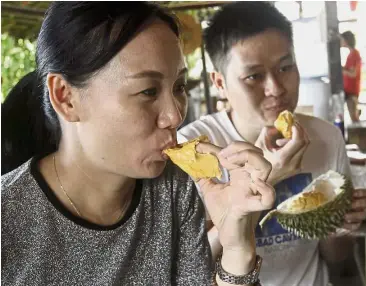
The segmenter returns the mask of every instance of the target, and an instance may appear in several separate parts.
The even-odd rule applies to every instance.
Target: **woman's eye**
[[[293,67],[293,65],[287,65],[282,67],[281,67],[279,71],[282,72],[290,71]]]
[[[157,89],[155,88],[149,88],[151,89],[147,89],[141,92],[141,94],[151,97],[155,97],[157,94]]]
[[[176,92],[182,93],[181,94],[186,92],[187,83],[182,84],[178,85],[175,89],[175,93]]]

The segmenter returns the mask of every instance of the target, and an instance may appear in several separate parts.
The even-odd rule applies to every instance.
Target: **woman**
[[[2,285],[209,285],[212,281],[211,257],[204,225],[204,207],[190,178],[167,160],[161,151],[176,144],[176,130],[183,120],[186,112],[185,78],[186,70],[179,42],[178,28],[174,18],[156,6],[141,2],[53,2],[47,12],[39,34],[36,59],[38,75],[44,87],[43,105],[57,143],[57,150],[47,154],[34,154],[33,158],[15,170],[2,177]],[[213,279],[219,285],[229,285],[230,279],[239,276],[237,286],[256,282],[260,259],[255,255],[254,228],[251,212],[270,208],[274,200],[274,190],[264,182],[271,168],[258,149],[245,143],[236,143],[222,150],[210,144],[198,144],[198,151],[216,153],[222,165],[230,171],[231,183],[225,185],[206,180],[199,181],[206,208],[218,229],[223,251],[217,265],[223,268]]]

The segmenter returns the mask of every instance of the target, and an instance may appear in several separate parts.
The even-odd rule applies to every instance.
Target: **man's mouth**
[[[286,109],[287,107],[287,105],[285,104],[275,104],[277,105],[273,105],[264,107],[265,110],[267,111],[280,112]]]

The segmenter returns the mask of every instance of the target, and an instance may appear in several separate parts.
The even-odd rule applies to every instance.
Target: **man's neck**
[[[229,111],[228,114],[230,119],[237,131],[245,141],[254,144],[258,138],[261,131],[262,127],[257,125],[253,125],[253,123],[248,120],[249,121],[243,122],[243,121],[238,115],[235,111]]]

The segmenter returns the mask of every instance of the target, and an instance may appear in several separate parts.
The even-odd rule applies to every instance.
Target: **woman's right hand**
[[[252,271],[254,267],[256,258],[255,228],[257,223],[258,213],[263,210],[271,208],[275,200],[275,193],[273,187],[265,182],[271,171],[271,166],[269,162],[264,159],[262,151],[251,144],[243,142],[234,142],[224,149],[218,147],[207,143],[200,143],[197,147],[197,151],[203,153],[211,153],[217,156],[222,166],[228,170],[230,178],[229,183],[219,183],[212,180],[202,179],[198,181],[200,187],[201,195],[207,210],[212,220],[218,231],[218,238],[223,248],[221,260],[222,267],[228,272],[234,275],[245,275]],[[216,281],[218,285],[229,285],[221,280],[217,274]]]
[[[263,150],[264,156],[272,165],[272,171],[267,181],[273,185],[274,185],[285,179],[295,175],[301,172],[301,164],[303,156],[310,142],[308,136],[305,131],[299,123],[295,121],[294,125],[292,128],[292,139],[275,139],[279,132],[273,127],[264,127],[261,132],[255,144],[258,147]],[[277,146],[274,146],[274,140]]]
[[[222,166],[228,170],[230,178],[229,183],[219,183],[212,180],[202,179],[198,181],[202,197],[208,212],[219,233],[219,240],[224,249],[255,251],[254,237],[254,231],[256,224],[256,213],[271,208],[275,200],[274,188],[265,182],[271,171],[271,164],[264,158],[261,150],[251,144],[243,142],[235,142],[223,149],[208,143],[200,143],[197,147],[197,152],[215,154],[218,158]]]

